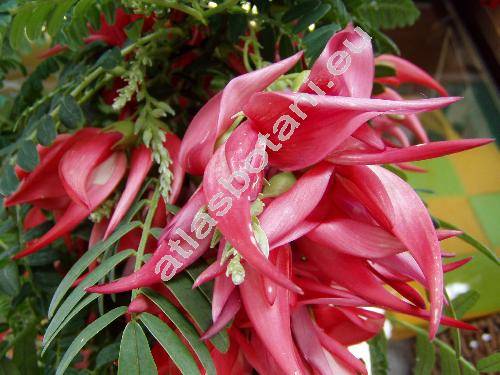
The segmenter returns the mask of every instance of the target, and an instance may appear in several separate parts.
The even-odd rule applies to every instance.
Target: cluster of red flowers
[[[214,279],[212,306],[213,325],[203,338],[208,339],[232,322],[229,332],[231,343],[228,353],[211,352],[219,374],[250,373],[252,368],[263,374],[337,374],[368,373],[364,364],[347,350],[348,346],[370,339],[382,329],[384,316],[367,308],[374,306],[430,320],[429,336],[433,338],[440,324],[472,329],[468,324],[443,316],[443,272],[451,271],[468,261],[463,260],[443,265],[439,241],[458,234],[454,231],[436,230],[427,209],[415,191],[402,179],[380,164],[388,164],[403,170],[419,171],[411,162],[445,155],[489,143],[490,139],[430,142],[415,113],[442,108],[460,99],[446,96],[446,91],[421,69],[398,57],[385,55],[374,58],[371,43],[350,26],[333,36],[297,92],[265,90],[301,59],[301,53],[258,70],[234,78],[197,113],[181,142],[172,134],[166,134],[166,147],[173,159],[174,187],[170,203],[177,201],[185,172],[202,177],[202,182],[177,214],[168,218],[163,207],[155,216],[155,226],[166,226],[149,261],[139,270],[108,284],[89,288],[90,292],[117,293],[151,285],[169,299],[174,298],[164,290],[157,264],[168,258],[178,260],[177,273],[210,252],[212,223],[196,219],[199,214],[207,211],[215,222],[220,239],[216,259],[200,276],[195,286]],[[119,143],[122,134],[86,128],[73,135],[61,135],[52,146],[40,149],[41,164],[32,172],[17,171],[23,183],[5,204],[32,203],[30,218],[38,223],[40,208],[54,211],[56,226],[17,255],[24,256],[40,249],[56,239],[69,233],[113,192],[127,170],[127,159]],[[92,242],[107,237],[115,229],[140,189],[152,163],[149,148],[138,146],[132,150],[127,183],[109,222],[105,220],[94,226]],[[396,75],[377,79],[376,83],[396,87],[404,82],[422,85],[439,92],[443,97],[405,101],[390,87],[372,97],[375,64],[386,64],[395,69]],[[358,52],[351,54],[349,70],[333,76],[327,67],[330,56],[339,51],[350,53],[345,40]],[[147,311],[163,315],[142,295],[130,305],[129,312]],[[246,174],[249,155],[262,145],[263,134],[269,150],[250,160],[256,173]],[[170,372],[173,364],[157,347],[157,369]],[[231,206],[223,214],[210,204],[214,197],[231,200]],[[429,293],[430,308],[410,283],[419,282]],[[202,232],[195,245],[178,231],[183,233]],[[403,127],[423,143],[412,146]],[[232,190],[221,186],[221,181],[231,181]],[[237,113],[246,120],[235,127]]]

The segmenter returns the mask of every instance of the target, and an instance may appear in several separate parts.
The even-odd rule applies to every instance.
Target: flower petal
[[[116,152],[110,156],[107,160],[97,167],[95,173],[105,173],[99,168],[105,168],[107,180],[100,184],[95,183],[91,184],[89,191],[90,203],[90,209],[86,208],[75,202],[71,202],[67,209],[52,228],[41,237],[33,241],[22,251],[14,256],[15,260],[21,258],[37,251],[43,248],[59,238],[70,232],[75,228],[112,193],[124,175],[126,168],[126,155],[122,152]],[[109,168],[110,160],[112,169]]]
[[[268,278],[289,289],[300,293],[300,289],[280,273],[276,271],[275,267],[268,261],[258,246],[253,232],[251,214],[250,216],[251,199],[260,188],[263,173],[247,173],[244,167],[235,171],[231,171],[231,167],[238,168],[252,151],[260,148],[257,135],[248,122],[239,126],[224,145],[217,150],[207,166],[203,180],[204,193],[208,202],[208,209],[212,217],[217,220],[217,226],[226,239],[243,257],[245,261]],[[248,146],[250,149],[237,149],[237,153],[227,158],[226,147],[232,143],[242,146]],[[225,210],[219,210],[220,206],[216,205],[216,201],[227,202]],[[254,148],[249,147],[253,142]]]
[[[290,324],[289,291],[281,287],[278,287],[276,299],[274,304],[270,305],[264,292],[261,275],[251,267],[247,267],[245,281],[239,287],[244,307],[248,317],[262,342],[283,371],[287,374],[303,373],[303,366],[295,352],[295,345],[293,341]],[[289,247],[278,249],[279,256],[277,266],[281,274],[288,274],[290,266],[290,251]]]
[[[325,163],[315,166],[298,179],[291,189],[274,199],[259,217],[259,221],[267,236],[272,249],[274,244],[300,224],[311,214],[322,198],[326,191],[333,173],[333,167]],[[288,219],[283,220],[284,216]]]
[[[346,28],[341,31],[334,34],[327,43],[325,48],[312,67],[308,80],[300,87],[300,92],[309,93],[315,92],[308,85],[310,81],[329,95],[335,96],[358,97],[363,97],[367,98],[371,96],[374,75],[373,52],[370,37],[358,27],[354,28],[350,23]],[[342,67],[347,67],[344,72]],[[340,70],[338,65],[341,65]]]
[[[386,54],[378,56],[375,60],[375,64],[387,64],[392,66],[396,71],[396,77],[387,77],[377,78],[377,82],[398,86],[404,83],[415,83],[434,90],[443,96],[448,96],[448,94],[441,84],[440,84],[427,73],[412,63],[397,56]]]
[[[158,247],[153,254],[149,261],[144,264],[139,270],[127,276],[107,284],[98,285],[87,289],[91,292],[107,294],[118,293],[131,290],[136,288],[148,286],[161,282],[162,280],[167,281],[197,260],[209,248],[211,237],[209,236],[203,239],[196,239],[197,247],[193,249],[188,240],[182,237],[181,231],[190,236],[192,241],[192,223],[195,216],[205,204],[205,199],[202,188],[199,188],[190,199],[177,214],[169,225],[165,230],[158,242]],[[176,243],[178,248],[174,247]]]
[[[64,154],[59,165],[59,176],[66,191],[73,201],[89,208],[91,207],[87,190],[87,184],[90,176],[94,168],[100,163],[109,157],[112,152],[111,147],[122,137],[121,133],[115,132],[110,133],[101,133],[94,137],[86,137],[78,139],[76,143]]]
[[[130,165],[130,169],[125,188],[118,202],[115,207],[107,229],[104,238],[107,238],[114,230],[118,225],[132,204],[135,197],[140,189],[142,184],[152,165],[152,155],[150,150],[146,146],[142,145],[133,150]]]
[[[306,307],[302,306],[294,310],[291,318],[292,326],[292,330],[297,344],[304,358],[318,374],[325,375],[329,375],[333,373],[331,368],[325,355],[321,344],[316,334],[316,331],[309,315]]]
[[[274,146],[268,145],[272,150],[269,155],[270,165],[286,170],[294,170],[304,168],[320,161],[333,151],[362,125],[367,121],[381,114],[405,114],[436,109],[452,103],[459,99],[453,97],[403,101],[325,96],[290,93],[267,92],[254,94],[244,108],[244,112],[252,121],[254,126],[260,133],[265,135],[269,134],[269,140]]]
[[[487,139],[473,139],[461,140],[441,141],[422,144],[401,148],[388,148],[384,151],[380,152],[352,151],[345,151],[329,156],[328,160],[335,164],[348,165],[368,165],[377,164],[400,163],[430,159],[459,152],[484,145],[492,142],[495,140],[486,138]]]
[[[391,219],[392,231],[406,247],[418,263],[429,283],[429,289],[431,306],[430,337],[434,337],[438,327],[442,312],[443,302],[443,275],[439,242],[429,214],[420,198],[410,186],[398,177],[384,168],[373,166],[369,167],[351,167],[340,173],[345,175],[359,187],[365,191],[370,199],[384,211],[392,212]],[[372,194],[377,188],[385,191],[390,200],[382,201]],[[372,185],[365,185],[368,180],[372,181]]]
[[[184,136],[180,151],[180,163],[190,174],[201,175],[214,151],[214,146],[218,138],[230,127],[234,120],[232,116],[242,110],[243,106],[249,99],[252,94],[263,90],[283,74],[293,67],[302,55],[302,51],[290,57],[266,67],[237,77],[230,81],[223,91],[210,99],[192,120]]]

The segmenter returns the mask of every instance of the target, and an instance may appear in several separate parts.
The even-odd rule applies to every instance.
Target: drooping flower
[[[204,106],[192,121],[181,146],[180,161],[190,173],[203,175],[203,180],[189,200],[165,227],[153,256],[139,271],[110,283],[89,288],[90,292],[115,293],[168,281],[208,251],[216,227],[220,238],[217,259],[196,279],[195,286],[215,279],[212,309],[213,326],[205,332],[204,340],[215,334],[232,321],[230,355],[211,354],[218,365],[226,369],[247,369],[238,359],[243,355],[246,362],[259,371],[275,373],[367,373],[363,363],[349,353],[346,346],[370,339],[382,329],[384,316],[366,307],[394,310],[430,321],[429,335],[433,338],[440,324],[472,330],[468,324],[443,316],[443,275],[468,261],[460,260],[444,268],[439,241],[458,233],[437,231],[423,202],[408,184],[380,164],[392,164],[402,168],[417,169],[408,162],[437,157],[479,146],[491,141],[486,139],[428,143],[413,145],[401,132],[400,125],[409,128],[423,141],[427,141],[425,133],[412,116],[417,113],[442,108],[460,99],[452,97],[405,100],[388,89],[386,96],[371,98],[375,63],[370,42],[361,31],[349,26],[332,37],[298,93],[263,91],[296,62],[297,56],[234,79]],[[434,80],[404,62],[385,58],[394,64],[397,81],[386,81],[390,84],[413,82],[444,92]],[[328,64],[331,56],[338,51],[352,54],[350,69],[332,77]],[[265,183],[284,172],[293,177],[285,189],[267,196],[263,194]],[[409,282],[418,282],[429,291],[430,309],[426,310],[426,300]],[[405,116],[401,122],[391,119],[394,115]],[[386,135],[399,136],[399,145]],[[247,117],[240,124],[235,115]],[[387,132],[389,126],[399,130]]]
[[[81,130],[72,135],[59,136],[52,145],[39,151],[40,163],[31,173],[21,173],[22,178],[21,183],[17,190],[5,199],[4,204],[8,206],[24,203],[31,204],[36,211],[41,209],[53,212],[56,219],[55,225],[41,237],[30,242],[15,258],[19,258],[40,250],[59,238],[68,234],[97,209],[110,197],[126,173],[127,159],[125,152],[114,147],[123,136],[118,132],[104,132],[100,129],[88,127]],[[150,168],[151,158],[149,150],[140,147],[134,151],[126,187],[112,215],[112,221],[106,231],[106,237],[114,230],[132,203]],[[177,162],[178,138],[170,134],[165,143],[165,147],[171,147],[175,159],[173,167],[175,179],[175,198],[178,194],[184,173]],[[35,225],[30,218],[30,225]],[[38,223],[41,219],[38,212]]]

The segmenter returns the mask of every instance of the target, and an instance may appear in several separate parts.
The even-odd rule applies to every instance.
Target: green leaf
[[[429,341],[427,335],[418,334],[416,340],[416,362],[414,371],[414,375],[430,375],[434,367],[435,361],[435,350],[433,345]]]
[[[227,30],[229,42],[234,43],[238,42],[240,36],[244,35],[247,27],[247,16],[244,14],[233,14],[228,20],[228,26]]]
[[[448,229],[459,230],[463,233],[457,237],[461,239],[475,248],[482,253],[488,258],[493,261],[496,265],[500,265],[500,262],[494,252],[490,249],[462,230],[455,226],[443,220],[433,217],[438,223],[440,227]]]
[[[280,57],[284,59],[285,58],[290,56],[294,54],[294,48],[291,40],[288,36],[283,34],[280,39],[279,44],[279,49]]]
[[[198,333],[194,327],[173,304],[168,301],[159,294],[149,289],[145,289],[143,292],[152,302],[156,304],[176,327],[192,348],[197,355],[201,363],[205,369],[207,375],[215,375],[216,371],[210,354],[205,344],[201,341]]]
[[[119,317],[126,313],[128,307],[122,306],[112,310],[100,317],[84,328],[82,332],[75,338],[65,353],[56,371],[56,375],[63,375],[74,358],[86,344],[92,338]]]
[[[67,324],[81,311],[87,306],[99,297],[100,295],[96,293],[92,293],[79,302],[76,306],[67,316],[63,317],[63,321],[56,327],[52,323],[55,319],[51,321],[45,333],[43,340],[42,356],[50,346],[52,342]]]
[[[38,374],[37,356],[36,345],[36,339],[37,331],[34,325],[28,326],[26,330],[18,336],[16,337],[16,341],[14,347],[14,351],[13,362],[15,363],[21,374],[26,375]]]
[[[19,370],[12,361],[11,361],[4,357],[0,361],[0,373],[8,375],[21,375],[20,371]]]
[[[317,0],[307,0],[300,3],[287,11],[286,11],[281,20],[283,22],[289,22],[294,20],[302,16],[308,12],[312,9],[314,9],[319,6],[321,2]]]
[[[57,135],[56,126],[54,121],[50,115],[45,115],[39,119],[37,126],[37,138],[38,142],[44,146],[48,146],[52,144]]]
[[[481,372],[488,372],[486,373],[495,372],[499,372],[500,370],[500,351],[478,361],[477,365],[477,369]]]
[[[10,164],[6,164],[4,167],[0,177],[0,194],[5,196],[10,194],[14,192],[19,184],[19,181],[15,173],[14,168]]]
[[[139,317],[149,331],[162,346],[169,355],[169,356],[183,374],[200,374],[199,370],[195,361],[188,350],[179,338],[167,324],[155,316],[148,313],[142,313]]]
[[[38,152],[35,145],[32,141],[25,141],[21,143],[21,146],[17,156],[17,163],[23,170],[27,171],[31,171],[35,169],[39,162],[39,157]]]
[[[193,283],[203,271],[207,268],[208,264],[202,258],[192,265],[185,270],[186,274],[192,279]],[[212,301],[213,289],[213,280],[202,284],[197,288],[202,292],[206,299],[210,302]]]
[[[379,63],[375,65],[375,77],[377,78],[395,76],[396,72],[395,67],[387,63]]]
[[[124,61],[119,48],[117,47],[113,47],[115,48],[110,49],[104,53],[100,56],[96,63],[97,66],[102,67],[105,71],[110,71],[119,65]]]
[[[192,289],[192,282],[183,272],[165,284],[167,287],[174,295],[182,306],[187,311],[194,321],[202,331],[206,331],[212,324],[210,303],[208,302],[200,291],[196,289]],[[210,340],[217,348],[220,352],[227,352],[229,345],[229,341],[227,333],[224,330]]]
[[[334,23],[328,25],[322,26],[318,28],[304,37],[303,42],[306,49],[305,54],[306,58],[310,59],[313,63],[323,50],[325,47],[328,41],[334,33],[340,30],[340,26]]]
[[[26,26],[26,34],[28,38],[32,41],[36,40],[41,36],[42,32],[42,28],[45,23],[47,19],[49,14],[52,10],[55,5],[53,2],[37,2],[36,6],[33,10],[28,22]]]
[[[60,330],[60,326],[64,323],[66,318],[72,311],[85,294],[86,294],[85,289],[95,284],[101,279],[112,269],[118,264],[131,255],[134,254],[134,250],[124,250],[106,259],[78,285],[62,304],[52,319],[48,327],[44,336],[43,346],[48,347],[49,342]]]
[[[440,359],[441,375],[455,375],[460,374],[460,370],[459,363],[457,359],[454,351],[450,348],[444,347],[440,347],[439,354],[440,352]]]
[[[83,126],[85,122],[85,117],[82,110],[74,98],[70,95],[63,95],[59,100],[59,118],[63,125],[70,129],[74,129]]]
[[[371,371],[372,375],[388,375],[387,349],[387,338],[382,330],[378,335],[373,338],[368,342],[370,351],[371,365]]]
[[[104,347],[104,348],[100,350],[96,357],[96,368],[99,368],[113,362],[119,358],[119,355],[120,343],[116,342],[111,344]]]
[[[16,296],[20,291],[19,272],[17,266],[14,262],[10,262],[5,266],[0,269],[0,291],[12,297]]]
[[[298,33],[303,31],[308,28],[308,26],[318,21],[322,18],[329,12],[331,8],[331,4],[322,4],[317,7],[304,13],[304,15],[299,19],[297,23],[293,28],[293,33]]]
[[[127,325],[123,333],[122,340],[121,339],[118,367],[118,375],[126,375],[130,374],[139,375],[157,375],[157,369],[154,360],[152,356],[146,336],[140,326],[136,321],[132,320]]]
[[[28,3],[19,9],[17,13],[12,22],[10,31],[9,40],[11,47],[16,51],[20,49],[27,41],[25,32],[25,28],[28,23],[31,16],[32,15],[33,5],[32,3]]]
[[[374,82],[372,90],[372,96],[376,96],[382,94],[385,90],[385,86],[377,82]],[[395,167],[394,169],[396,169]]]
[[[72,267],[67,273],[66,275],[59,285],[52,298],[49,308],[48,315],[49,319],[52,317],[57,307],[62,300],[67,291],[70,290],[73,284],[89,265],[103,253],[112,245],[126,234],[141,225],[140,221],[136,221],[129,223],[120,225],[114,233],[103,242],[99,242],[85,253]]]
[[[258,37],[259,43],[262,47],[261,54],[264,60],[269,61],[274,61],[275,56],[275,52],[276,36],[273,27],[270,25],[268,25],[260,31]]]
[[[457,319],[461,319],[480,299],[480,294],[476,291],[471,290],[459,295],[452,300],[452,304],[455,311],[456,317]]]
[[[138,19],[132,23],[127,26],[125,30],[126,33],[128,38],[132,41],[136,41],[141,35],[144,22],[144,19]]]
[[[361,18],[372,26],[376,28],[392,29],[393,28],[409,26],[413,24],[419,17],[420,13],[412,0],[375,0],[362,2],[360,6],[357,7],[355,13]]]
[[[69,10],[73,4],[75,0],[63,0],[57,5],[55,9],[51,14],[50,20],[48,22],[47,27],[47,31],[51,36],[55,36],[61,29],[63,24],[65,15]]]

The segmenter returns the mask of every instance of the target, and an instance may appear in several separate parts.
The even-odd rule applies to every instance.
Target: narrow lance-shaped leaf
[[[90,294],[85,298],[66,316],[64,320],[56,329],[51,332],[46,332],[44,336],[44,345],[41,353],[43,356],[45,352],[49,347],[52,342],[63,328],[81,311],[100,296],[99,294]],[[51,333],[49,337],[48,333]]]
[[[43,344],[45,345],[47,340],[51,338],[60,325],[64,322],[66,318],[85,294],[85,288],[96,283],[118,264],[134,253],[134,250],[127,250],[118,253],[103,261],[92,273],[88,275],[82,283],[77,286],[64,302],[51,321],[47,329]]]
[[[173,293],[183,307],[193,319],[201,330],[205,331],[212,325],[210,304],[198,290],[192,288],[192,283],[186,275],[182,274],[176,277],[165,284],[169,290]],[[229,346],[228,337],[226,332],[221,332],[210,340],[217,348],[220,352],[226,352]]]
[[[93,338],[96,334],[100,332],[112,322],[124,314],[127,310],[126,306],[121,306],[114,309],[103,315],[87,326],[82,331],[74,340],[65,353],[56,371],[56,375],[63,375],[73,359],[76,356],[89,340]]]
[[[462,233],[458,237],[475,248],[482,253],[488,258],[494,262],[495,264],[500,265],[500,262],[497,257],[492,250],[487,247],[471,236],[459,228],[443,220],[433,217],[438,223],[440,227],[450,229],[457,230],[461,230]]]
[[[124,224],[117,229],[107,240],[100,242],[94,247],[88,251],[73,265],[59,285],[52,298],[49,308],[48,315],[49,319],[52,317],[57,307],[67,292],[80,275],[88,268],[88,266],[113,244],[130,231],[138,227],[142,223],[135,221],[130,223]]]
[[[430,375],[434,367],[435,359],[435,350],[433,345],[429,341],[426,335],[418,334],[416,341],[416,362],[414,370],[414,375]]]
[[[370,351],[371,367],[371,371],[372,375],[388,375],[387,346],[387,339],[383,330],[380,333],[368,342]]]
[[[500,371],[500,353],[495,353],[493,354],[480,360],[477,365],[478,370],[482,372],[496,372]]]
[[[174,305],[157,293],[148,289],[143,290],[143,292],[148,298],[156,304],[176,327],[183,336],[190,344],[206,371],[207,375],[215,375],[216,371],[212,359],[208,350],[204,343],[200,339],[199,334],[189,321],[184,317]]]
[[[178,337],[167,324],[154,315],[147,313],[141,313],[140,319],[155,338],[161,345],[169,355],[172,360],[183,374],[200,374],[199,370],[189,351]]]
[[[140,326],[136,321],[133,320],[129,322],[124,330],[120,346],[120,351],[118,363],[118,374],[121,375],[131,374],[140,375],[152,375],[157,374],[157,369],[154,360],[152,356],[146,336]]]

